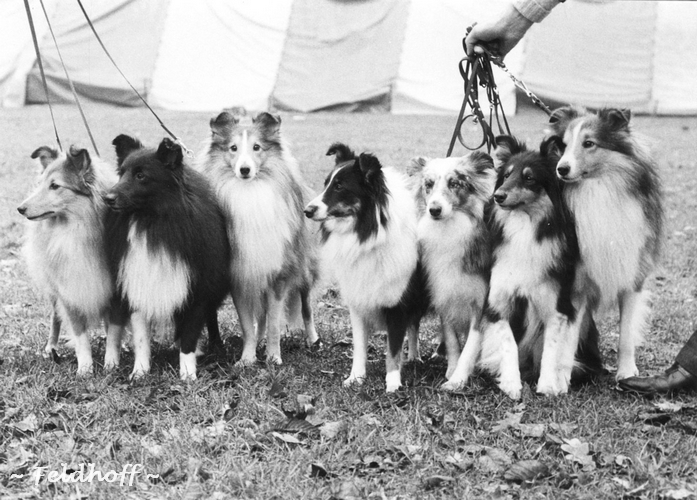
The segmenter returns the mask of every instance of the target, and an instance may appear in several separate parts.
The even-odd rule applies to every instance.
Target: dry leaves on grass
[[[564,439],[564,444],[561,445],[561,449],[566,453],[565,458],[575,463],[580,464],[585,472],[589,472],[595,469],[596,465],[590,452],[590,444],[582,442],[576,438]]]

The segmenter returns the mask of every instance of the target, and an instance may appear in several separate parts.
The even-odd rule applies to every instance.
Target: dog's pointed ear
[[[210,119],[210,125],[213,143],[220,143],[226,141],[232,129],[240,120],[232,114],[226,111],[222,111],[217,117]]]
[[[410,160],[409,166],[408,164],[406,171],[408,176],[415,176],[421,174],[425,166],[429,160],[429,158],[423,157],[415,157]]]
[[[168,138],[164,138],[157,149],[156,156],[159,161],[168,168],[172,170],[177,170],[181,168],[183,164],[183,152],[181,146]]]
[[[540,146],[540,152],[543,157],[549,158],[557,162],[563,156],[565,149],[565,145],[561,137],[554,135],[543,140]]]
[[[125,134],[121,134],[112,140],[112,144],[115,148],[117,159],[117,165],[121,166],[126,157],[134,151],[143,148],[142,143],[136,138]]]
[[[74,146],[70,146],[68,153],[68,163],[67,161],[68,168],[72,170],[81,180],[84,184],[89,185],[94,182],[95,177],[89,152],[85,149],[78,148]]]
[[[481,174],[494,169],[494,161],[492,157],[488,154],[481,151],[474,151],[469,154],[469,158],[468,156],[463,157],[463,161],[468,161],[472,165],[473,165],[477,174]]]
[[[346,162],[350,160],[355,159],[355,154],[346,144],[336,142],[331,145],[326,153],[327,156],[335,155],[335,164],[339,165],[338,164]]]
[[[260,112],[253,120],[253,124],[259,126],[264,133],[264,136],[278,139],[279,138],[281,123],[281,119],[279,115],[274,115],[267,112]]]
[[[43,170],[58,157],[58,151],[55,149],[48,146],[42,146],[37,149],[31,154],[31,158],[34,159],[38,158],[41,165]]]
[[[628,128],[631,117],[631,111],[628,109],[620,109],[612,108],[610,109],[604,109],[599,111],[598,115],[604,122],[608,124],[613,131],[617,131]]]
[[[371,183],[376,176],[381,172],[382,166],[378,158],[373,155],[369,153],[360,153],[358,160],[358,164],[366,182]]]
[[[495,169],[500,169],[502,165],[509,161],[512,156],[526,150],[526,146],[515,138],[508,135],[498,135],[495,139],[496,148],[494,152],[495,160]]]
[[[570,122],[576,118],[586,113],[585,109],[574,106],[564,106],[553,111],[549,118],[550,127],[554,135],[563,136]]]

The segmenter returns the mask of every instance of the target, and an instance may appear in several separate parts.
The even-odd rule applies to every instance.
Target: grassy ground
[[[341,381],[350,371],[350,326],[347,312],[332,289],[318,290],[316,313],[324,347],[316,353],[305,348],[298,334],[286,336],[282,345],[285,364],[281,367],[256,366],[240,372],[231,368],[242,346],[233,308],[228,302],[221,313],[226,352],[199,360],[200,380],[184,385],[177,378],[178,355],[172,347],[155,346],[153,373],[142,382],[127,382],[133,356],[126,353],[121,371],[108,375],[97,369],[93,378],[75,379],[75,357],[68,345],[61,348],[61,364],[43,359],[40,353],[47,334],[49,309],[28,280],[19,250],[25,222],[14,210],[30,188],[35,169],[28,156],[37,146],[54,143],[47,110],[39,106],[0,113],[0,302],[0,495],[4,498],[512,498],[688,498],[697,490],[697,406],[692,395],[652,400],[616,392],[612,376],[574,389],[568,396],[549,400],[527,389],[521,402],[507,400],[487,376],[477,376],[461,394],[439,393],[445,369],[444,363],[430,360],[436,324],[427,321],[422,337],[423,363],[407,365],[402,374],[408,388],[394,397],[384,395],[384,335],[376,335],[371,343],[368,381],[361,391],[342,388]],[[653,138],[665,186],[668,221],[664,262],[649,285],[655,290],[653,323],[647,341],[638,354],[639,369],[652,373],[667,367],[697,324],[697,120],[693,118],[638,118],[635,128]],[[284,115],[284,128],[309,182],[318,189],[331,163],[323,154],[336,139],[375,153],[387,164],[402,165],[413,155],[444,155],[455,117],[414,117],[328,114],[296,117]],[[110,142],[119,132],[136,133],[149,145],[164,136],[154,120],[142,110],[91,107],[87,110],[103,156],[113,160]],[[79,470],[81,464],[93,464],[96,472],[121,471],[125,464],[142,464],[145,472],[136,475],[133,485],[94,481],[74,484],[34,479],[38,471]],[[164,121],[193,149],[208,132],[209,114],[163,112]],[[511,119],[511,129],[520,137],[537,141],[543,133],[544,115],[528,110]],[[88,144],[75,109],[63,107],[56,110],[64,143]],[[609,369],[616,363],[617,319],[613,315],[601,323],[602,349]],[[93,332],[95,360],[103,358],[104,342],[101,332]]]

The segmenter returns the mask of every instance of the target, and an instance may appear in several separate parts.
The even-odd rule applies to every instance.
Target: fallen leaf
[[[372,427],[382,427],[382,423],[374,414],[370,413],[361,416],[358,420],[362,425]]]
[[[627,467],[631,464],[632,460],[628,457],[624,455],[620,454],[615,457],[614,463],[618,466],[622,468],[626,468]]]
[[[334,439],[341,433],[347,430],[348,426],[347,422],[343,421],[338,421],[334,422],[326,422],[319,427],[320,434],[324,437],[330,439]]]
[[[544,435],[546,426],[543,424],[539,423],[537,424],[518,424],[515,428],[520,431],[522,436],[540,438]]]
[[[664,400],[665,401],[661,401],[653,403],[653,406],[663,412],[668,413],[675,413],[681,411],[683,408],[683,404]]]
[[[454,482],[454,478],[449,476],[435,475],[427,478],[423,481],[423,485],[425,490],[431,490],[440,487],[444,485],[444,483],[449,483]]]
[[[491,429],[492,432],[500,432],[512,427],[519,425],[523,415],[523,412],[518,413],[514,413],[506,412],[506,417],[498,421]]]
[[[565,444],[563,444],[560,448],[568,454],[564,456],[566,459],[581,465],[585,471],[593,470],[595,468],[595,464],[593,458],[590,454],[590,444],[581,442],[578,438],[574,438],[570,439],[564,439]]]
[[[10,425],[17,430],[26,433],[33,433],[37,431],[39,426],[37,417],[34,413],[30,413],[21,421]]]
[[[695,493],[686,489],[687,488],[682,488],[675,490],[670,490],[664,493],[660,493],[660,498],[665,499],[677,500],[681,500],[687,498],[694,497]]]
[[[323,465],[316,463],[312,463],[311,466],[310,477],[313,478],[328,478],[328,473],[326,469]]]
[[[478,462],[479,467],[486,472],[491,472],[498,473],[503,471],[510,465],[512,464],[512,460],[504,451],[497,448],[485,448],[483,454],[479,457]]]
[[[549,423],[549,429],[564,434],[568,434],[574,431],[578,427],[577,424],[565,423]]]
[[[613,477],[612,480],[614,482],[622,487],[626,490],[630,489],[631,488],[631,484],[629,480],[622,478],[617,477]]]
[[[303,433],[309,436],[312,435],[317,435],[318,430],[315,426],[303,419],[290,417],[277,423],[271,430],[274,431],[290,433]]]
[[[290,434],[281,433],[275,432],[271,432],[271,435],[277,439],[284,442],[288,444],[294,444],[298,445],[302,444],[302,442],[294,436]]]
[[[548,466],[538,460],[525,460],[512,464],[504,473],[504,479],[508,481],[517,482],[531,481],[537,478],[546,477],[550,475],[550,471]]]
[[[287,397],[288,395],[282,383],[277,380],[274,380],[269,390],[269,395],[273,398],[277,398],[281,399]]]

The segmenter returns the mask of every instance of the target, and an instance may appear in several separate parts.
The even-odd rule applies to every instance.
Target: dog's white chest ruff
[[[591,280],[600,290],[602,308],[612,306],[620,292],[633,289],[640,267],[641,255],[644,250],[649,231],[642,208],[637,200],[627,193],[599,179],[588,179],[565,192],[568,203],[575,216],[582,264],[581,270],[582,278]]]
[[[118,283],[133,309],[145,315],[148,320],[156,320],[165,321],[171,319],[172,315],[185,304],[189,293],[191,282],[191,273],[186,263],[171,255],[162,247],[152,250],[148,248],[146,233],[136,231],[136,223],[131,223],[128,235],[129,248],[121,262],[118,274]]]

